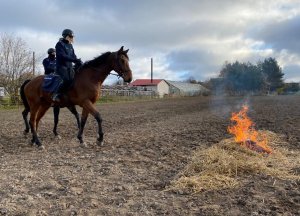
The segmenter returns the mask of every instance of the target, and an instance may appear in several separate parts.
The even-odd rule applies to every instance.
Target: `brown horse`
[[[25,128],[24,133],[25,135],[29,133],[30,127],[29,123],[28,122],[28,115],[30,111],[30,108],[24,93],[24,88],[27,83],[31,81],[30,80],[26,80],[21,86],[20,91],[20,95],[23,102],[24,108],[22,114],[25,124]],[[60,138],[60,137],[57,131],[57,127],[59,120],[60,107],[58,106],[54,106],[53,109],[54,119],[54,123],[53,132],[55,136],[56,137]],[[80,128],[80,119],[79,114],[76,109],[76,107],[77,106],[73,105],[69,107],[67,107],[70,112],[75,116],[77,123],[78,128]]]
[[[78,105],[82,107],[82,111],[80,127],[77,137],[82,145],[85,145],[82,136],[86,121],[89,114],[93,115],[98,124],[98,134],[97,143],[102,146],[103,140],[102,119],[99,112],[96,109],[94,105],[100,95],[100,89],[102,84],[112,70],[116,71],[120,77],[122,77],[125,82],[132,82],[132,72],[129,65],[129,59],[127,54],[128,50],[123,50],[123,45],[117,52],[107,52],[99,56],[92,60],[85,62],[77,71],[74,78],[74,82],[72,86],[61,99],[59,103],[54,104],[56,106],[65,107],[69,107],[74,105]],[[36,144],[42,148],[42,144],[39,139],[37,133],[39,122],[46,112],[53,104],[53,102],[50,94],[43,91],[42,86],[44,74],[33,79],[24,86],[24,93],[26,101],[22,100],[30,106],[30,119],[29,123],[32,134],[32,144]]]

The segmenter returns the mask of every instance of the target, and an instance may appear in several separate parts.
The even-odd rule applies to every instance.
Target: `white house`
[[[165,80],[161,79],[137,79],[131,83],[130,82],[130,86],[135,87],[139,90],[152,91],[156,92],[159,96],[160,97],[162,97],[169,94],[169,85]]]

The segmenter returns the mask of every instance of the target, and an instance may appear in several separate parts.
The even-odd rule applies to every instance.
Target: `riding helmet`
[[[63,38],[66,38],[67,36],[74,37],[74,35],[73,31],[69,29],[64,29],[66,30],[63,30],[62,34]]]
[[[56,52],[54,48],[49,48],[47,52],[49,54],[55,53]]]

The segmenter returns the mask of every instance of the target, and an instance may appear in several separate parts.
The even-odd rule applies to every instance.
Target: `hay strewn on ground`
[[[176,180],[173,181],[168,189],[175,191],[182,191],[195,193],[207,190],[213,190],[227,188],[232,188],[240,185],[243,179],[251,177],[252,175],[261,174],[270,176],[281,179],[294,180],[300,180],[300,174],[294,173],[293,169],[300,166],[300,152],[290,151],[286,149],[286,144],[279,135],[276,134],[269,131],[259,131],[259,135],[267,137],[269,145],[273,150],[272,154],[268,155],[258,153],[236,144],[233,138],[223,140],[217,144],[205,150],[198,150],[195,154],[190,162]]]

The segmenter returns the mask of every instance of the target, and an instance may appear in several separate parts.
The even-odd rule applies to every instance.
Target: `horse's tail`
[[[27,99],[25,95],[24,89],[27,83],[31,81],[29,78],[27,81],[26,79],[22,85],[21,84],[20,90],[20,94],[23,104],[26,109],[30,110],[30,109]]]

